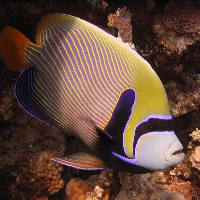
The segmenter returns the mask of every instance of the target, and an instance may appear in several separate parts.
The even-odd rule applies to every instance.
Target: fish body
[[[148,63],[137,53],[132,49],[97,27],[85,21],[73,16],[61,14],[53,14],[43,17],[37,29],[36,38],[36,44],[30,41],[22,34],[11,27],[6,27],[1,31],[0,46],[4,61],[11,70],[25,69],[18,79],[15,86],[15,94],[22,107],[31,115],[53,126],[61,129],[81,139],[88,147],[94,151],[94,156],[82,152],[63,158],[54,158],[53,160],[66,165],[82,169],[99,169],[108,167],[118,170],[134,172],[142,172],[150,170],[161,170],[174,165],[182,161],[184,157],[183,153],[175,153],[182,149],[182,145],[174,133],[172,125],[172,119],[165,90],[159,78]],[[9,58],[8,54],[10,50],[6,42],[11,39],[16,48],[12,48],[13,58]],[[6,36],[11,32],[11,38]],[[16,38],[20,38],[19,42]]]

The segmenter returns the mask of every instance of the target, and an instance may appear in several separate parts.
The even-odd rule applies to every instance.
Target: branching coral
[[[52,194],[56,193],[64,186],[64,182],[61,176],[61,174],[63,171],[63,167],[59,165],[59,164],[52,161],[49,159],[55,156],[53,153],[47,152],[43,152],[41,153],[29,154],[22,156],[20,160],[19,161],[19,165],[23,170],[22,172],[17,179],[17,184],[18,188],[24,192],[27,196],[27,198],[31,200],[40,199],[48,199],[48,196]]]
[[[172,176],[181,177],[185,179],[189,179],[190,178],[192,173],[191,172],[190,166],[189,163],[189,158],[188,154],[186,154],[183,162],[175,166],[174,167],[172,170],[170,170],[169,174]]]
[[[110,199],[110,194],[114,193],[117,187],[116,188],[117,184],[116,181],[113,175],[113,171],[108,169],[109,170],[105,170],[100,174],[99,178],[100,180],[100,184],[95,187],[95,192],[96,192],[98,197],[101,198],[103,197],[105,200],[107,199]]]
[[[197,127],[196,130],[195,130],[188,136],[192,137],[192,141],[190,142],[198,142],[200,145],[200,131]]]
[[[200,146],[196,146],[193,153],[191,154],[189,159],[192,165],[192,167],[196,168],[196,169],[200,170]]]
[[[199,170],[200,170],[200,131],[198,128],[190,134],[190,137],[192,137],[192,139],[188,145],[188,149],[190,150],[190,154],[189,161],[191,162],[192,166],[193,167]],[[200,175],[199,176],[200,178]]]
[[[120,38],[121,38],[123,42],[127,43],[132,43],[132,31],[131,18],[131,14],[127,9],[126,7],[121,8],[123,9],[118,8],[115,14],[110,14],[108,17],[108,26],[110,27],[114,27],[118,29],[118,33]]]

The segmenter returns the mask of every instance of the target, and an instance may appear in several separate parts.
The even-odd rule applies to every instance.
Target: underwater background
[[[0,162],[0,199],[5,200],[13,199],[20,200],[25,199],[36,200],[89,200],[93,199],[114,200],[120,200],[177,199],[196,200],[200,199],[200,107],[200,7],[200,1],[182,1],[124,0],[97,1],[75,0],[59,0],[9,1],[0,1],[0,28],[9,25],[17,29],[27,36],[31,41],[35,41],[35,30],[41,18],[50,13],[61,13],[73,15],[92,23],[114,36],[120,36],[123,42],[127,43],[149,62],[160,78],[165,87],[174,121],[176,134],[183,145],[186,155],[183,162],[162,172],[156,172],[145,174],[134,174],[109,170],[85,171],[62,166],[51,161],[50,158],[57,156],[61,157],[78,151],[88,151],[87,147],[78,139],[51,127],[38,120],[31,117],[19,106],[14,94],[13,87],[20,72],[10,72],[0,59]]]

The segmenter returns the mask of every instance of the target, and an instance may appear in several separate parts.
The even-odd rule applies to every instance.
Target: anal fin
[[[90,170],[95,170],[107,168],[102,160],[101,160],[95,156],[88,154],[89,153],[85,153],[79,152],[81,153],[77,153],[70,155],[67,157],[63,159],[61,158],[52,158],[51,160],[59,163],[65,165],[79,169]]]

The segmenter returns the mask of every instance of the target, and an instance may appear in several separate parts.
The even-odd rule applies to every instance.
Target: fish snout
[[[182,152],[183,148],[183,147],[179,140],[178,139],[174,141],[168,149],[168,150],[163,153],[164,155],[164,159],[167,161],[173,162],[174,164],[175,165],[183,161],[184,157],[184,153]]]

